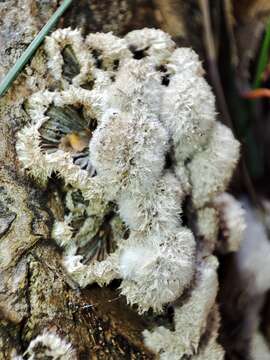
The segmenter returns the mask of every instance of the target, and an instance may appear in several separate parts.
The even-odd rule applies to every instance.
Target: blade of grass
[[[59,19],[70,5],[73,0],[64,0],[60,6],[54,13],[49,20],[26,49],[19,58],[14,65],[8,72],[0,84],[0,97],[4,95],[18,75],[24,67],[34,54],[43,41],[45,37],[50,31]]]
[[[266,30],[260,54],[254,83],[253,88],[256,89],[260,87],[262,79],[262,76],[265,69],[269,60],[270,39],[270,22],[269,20]]]

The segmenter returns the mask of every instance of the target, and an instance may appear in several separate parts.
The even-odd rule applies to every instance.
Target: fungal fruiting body
[[[244,238],[236,255],[236,264],[242,286],[245,292],[245,319],[246,325],[244,329],[245,333],[251,340],[251,347],[258,345],[263,345],[263,335],[260,329],[260,316],[266,298],[270,288],[269,264],[270,256],[269,231],[268,223],[267,219],[269,215],[268,208],[268,202],[263,201],[265,208],[264,212],[260,209],[255,208],[247,198],[242,198],[241,201],[245,210],[245,218],[247,227]],[[259,342],[257,345],[257,339]]]
[[[76,359],[76,353],[72,347],[70,343],[60,337],[57,333],[50,331],[46,330],[31,341],[27,349],[23,355],[26,356],[27,354],[27,359],[32,360],[49,358],[53,360],[71,360]],[[22,360],[24,357],[20,355],[14,355],[12,360]]]
[[[218,284],[216,271],[218,263],[216,257],[210,256],[199,265],[195,281],[195,285],[189,297],[182,306],[175,306],[175,331],[170,331],[164,327],[158,327],[152,333],[147,330],[144,331],[145,341],[149,348],[159,353],[161,359],[181,359],[185,355],[192,355],[197,353],[201,336],[204,332],[206,328],[209,316],[214,309],[216,294],[217,296]],[[219,351],[216,353],[217,357],[212,359],[222,359],[224,353],[219,345]],[[202,357],[199,353],[198,358],[208,358]],[[218,343],[214,345],[218,348]],[[204,348],[203,352],[207,351]],[[208,359],[211,359],[211,354]]]
[[[176,332],[167,336],[174,339],[190,308],[196,305],[198,313],[194,322],[199,330],[186,336],[185,342],[177,350],[168,346],[168,351],[178,359],[180,355],[195,354],[209,313],[214,306],[217,287],[216,272],[217,260],[211,256],[217,240],[217,222],[219,211],[214,201],[226,188],[238,158],[239,145],[228,128],[215,121],[215,102],[211,89],[203,77],[203,70],[195,52],[187,48],[178,48],[168,35],[160,30],[148,29],[132,31],[121,39],[111,34],[95,33],[83,39],[78,30],[64,29],[57,31],[47,38],[44,47],[48,59],[47,65],[50,75],[50,90],[42,88],[28,99],[28,111],[31,122],[18,133],[17,150],[18,156],[24,168],[41,183],[46,184],[51,175],[55,174],[63,180],[62,190],[65,213],[63,219],[56,219],[52,234],[55,240],[63,249],[63,264],[71,276],[83,287],[94,282],[104,285],[117,278],[122,280],[120,288],[130,304],[136,304],[140,314],[151,308],[158,312],[163,311],[163,306],[178,299],[196,277],[196,285],[186,306],[175,309]],[[198,216],[198,234],[191,229],[184,204],[188,204]],[[211,224],[208,235],[202,221]],[[208,256],[205,260],[200,259],[202,251]],[[218,347],[215,342],[204,350]],[[157,350],[148,336],[149,346]],[[210,233],[211,246],[207,245],[207,238]],[[196,244],[194,235],[199,236],[200,242]],[[167,334],[170,330],[158,329]],[[204,291],[209,285],[211,292]]]

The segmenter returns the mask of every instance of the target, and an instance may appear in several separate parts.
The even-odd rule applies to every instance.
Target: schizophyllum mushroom
[[[55,360],[69,360],[76,359],[76,354],[70,343],[60,337],[57,333],[51,331],[46,330],[42,334],[37,336],[36,338],[31,341],[27,349],[24,353],[23,356],[15,354],[14,355],[11,360],[23,360],[27,354],[27,359],[31,360],[49,358]]]
[[[215,258],[210,254],[222,245],[216,245],[220,220],[229,219],[226,248],[235,250],[237,241],[235,234],[239,229],[230,216],[221,211],[222,201],[217,199],[226,189],[239,156],[239,145],[228,128],[215,120],[216,113],[214,96],[203,76],[203,69],[196,53],[189,48],[178,48],[168,35],[160,30],[148,29],[132,31],[121,39],[110,33],[91,34],[84,40],[78,30],[59,29],[46,39],[44,48],[47,58],[50,85],[46,86],[41,81],[40,89],[28,99],[28,111],[31,122],[18,132],[17,153],[23,168],[40,183],[46,184],[53,173],[63,180],[65,215],[62,220],[56,219],[52,233],[54,239],[63,249],[63,264],[67,271],[81,287],[96,282],[102,286],[114,279],[121,279],[121,292],[130,304],[136,304],[140,314],[151,308],[157,312],[163,311],[163,306],[178,299],[185,290],[195,286],[190,301],[201,307],[196,320],[199,333],[189,334],[190,338],[175,355],[196,353],[208,314],[214,306],[217,286]],[[175,311],[175,321],[184,322],[184,309]],[[225,199],[227,210],[236,201],[230,197]],[[160,352],[151,341],[151,336],[147,337],[150,347]],[[215,341],[204,350],[212,348],[220,350]],[[213,287],[210,293],[204,290],[208,283]],[[190,220],[185,204],[194,219]],[[179,332],[177,324],[175,332],[172,337]]]

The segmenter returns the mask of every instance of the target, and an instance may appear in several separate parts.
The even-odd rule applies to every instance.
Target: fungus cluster
[[[82,288],[96,281],[100,285],[107,284],[114,279],[121,279],[121,292],[131,305],[135,304],[140,314],[152,308],[154,312],[161,312],[166,304],[175,303],[175,332],[162,327],[151,332],[145,331],[146,344],[167,359],[179,359],[185,355],[193,355],[200,359],[222,358],[224,352],[216,342],[218,323],[218,313],[215,307],[215,299],[218,287],[216,271],[218,261],[211,253],[218,248],[236,250],[243,227],[242,211],[234,199],[224,194],[227,209],[234,208],[239,218],[239,224],[225,210],[220,196],[226,189],[239,155],[239,145],[228,128],[215,120],[215,102],[213,94],[203,75],[203,69],[196,53],[188,48],[178,48],[168,35],[160,30],[152,29],[134,30],[121,39],[110,33],[89,34],[84,40],[78,30],[59,29],[46,39],[44,47],[47,58],[47,69],[50,74],[50,87],[41,89],[28,99],[28,110],[31,121],[18,134],[16,148],[21,165],[40,183],[46,184],[53,174],[61,178],[65,213],[64,218],[55,220],[52,236],[63,249],[63,264],[66,270]],[[206,346],[199,351],[199,343],[211,316],[212,335]],[[226,227],[225,246],[218,243],[218,230],[221,223]],[[174,302],[188,289],[189,295],[185,304]],[[184,327],[191,321],[190,328]]]

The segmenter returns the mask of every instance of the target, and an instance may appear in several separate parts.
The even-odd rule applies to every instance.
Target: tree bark
[[[51,232],[54,214],[63,210],[57,199],[57,188],[43,189],[23,173],[17,160],[15,148],[16,132],[27,123],[28,118],[23,106],[24,101],[31,93],[31,89],[25,83],[28,71],[24,70],[20,75],[6,95],[0,99],[0,352],[0,360],[11,359],[15,353],[22,354],[27,348],[31,340],[46,329],[57,332],[71,343],[75,350],[78,359],[149,359],[156,358],[144,345],[141,331],[152,326],[151,316],[143,318],[127,305],[124,297],[119,296],[117,281],[105,288],[93,285],[84,290],[79,289],[61,268],[61,252],[51,239]],[[90,32],[112,31],[120,36],[133,29],[147,27],[160,27],[171,34],[179,45],[192,46],[199,54],[202,59],[208,59],[204,66],[209,68],[210,80],[215,90],[221,85],[215,75],[217,69],[212,70],[216,64],[210,59],[206,44],[202,39],[204,25],[198,0],[181,1],[171,0],[76,0],[58,23],[59,27],[80,27],[84,36]],[[0,0],[0,80],[47,21],[59,5],[60,1],[28,0]],[[214,36],[213,40],[217,53],[216,63],[219,59],[222,39],[220,32],[222,27],[220,14],[229,9],[232,1],[210,1]],[[249,60],[245,52],[237,54],[233,27],[232,12],[224,15],[231,47],[232,63],[242,67],[239,78],[243,77]],[[226,294],[227,286],[231,292],[231,278],[235,275],[223,276],[224,287],[220,294],[220,302],[226,301],[230,310],[229,296]],[[240,346],[232,345],[225,333],[223,343],[230,342],[227,347],[239,347],[241,355],[230,358],[241,359],[246,347],[246,337],[240,334]],[[217,101],[220,106],[221,119],[225,120],[227,109],[222,107],[224,94],[217,91]],[[221,329],[229,334],[233,321],[230,317],[235,313],[228,314],[222,309],[228,321]],[[235,37],[241,37],[243,29],[239,26]],[[227,262],[221,259],[221,269]],[[260,22],[258,28],[264,28]]]

